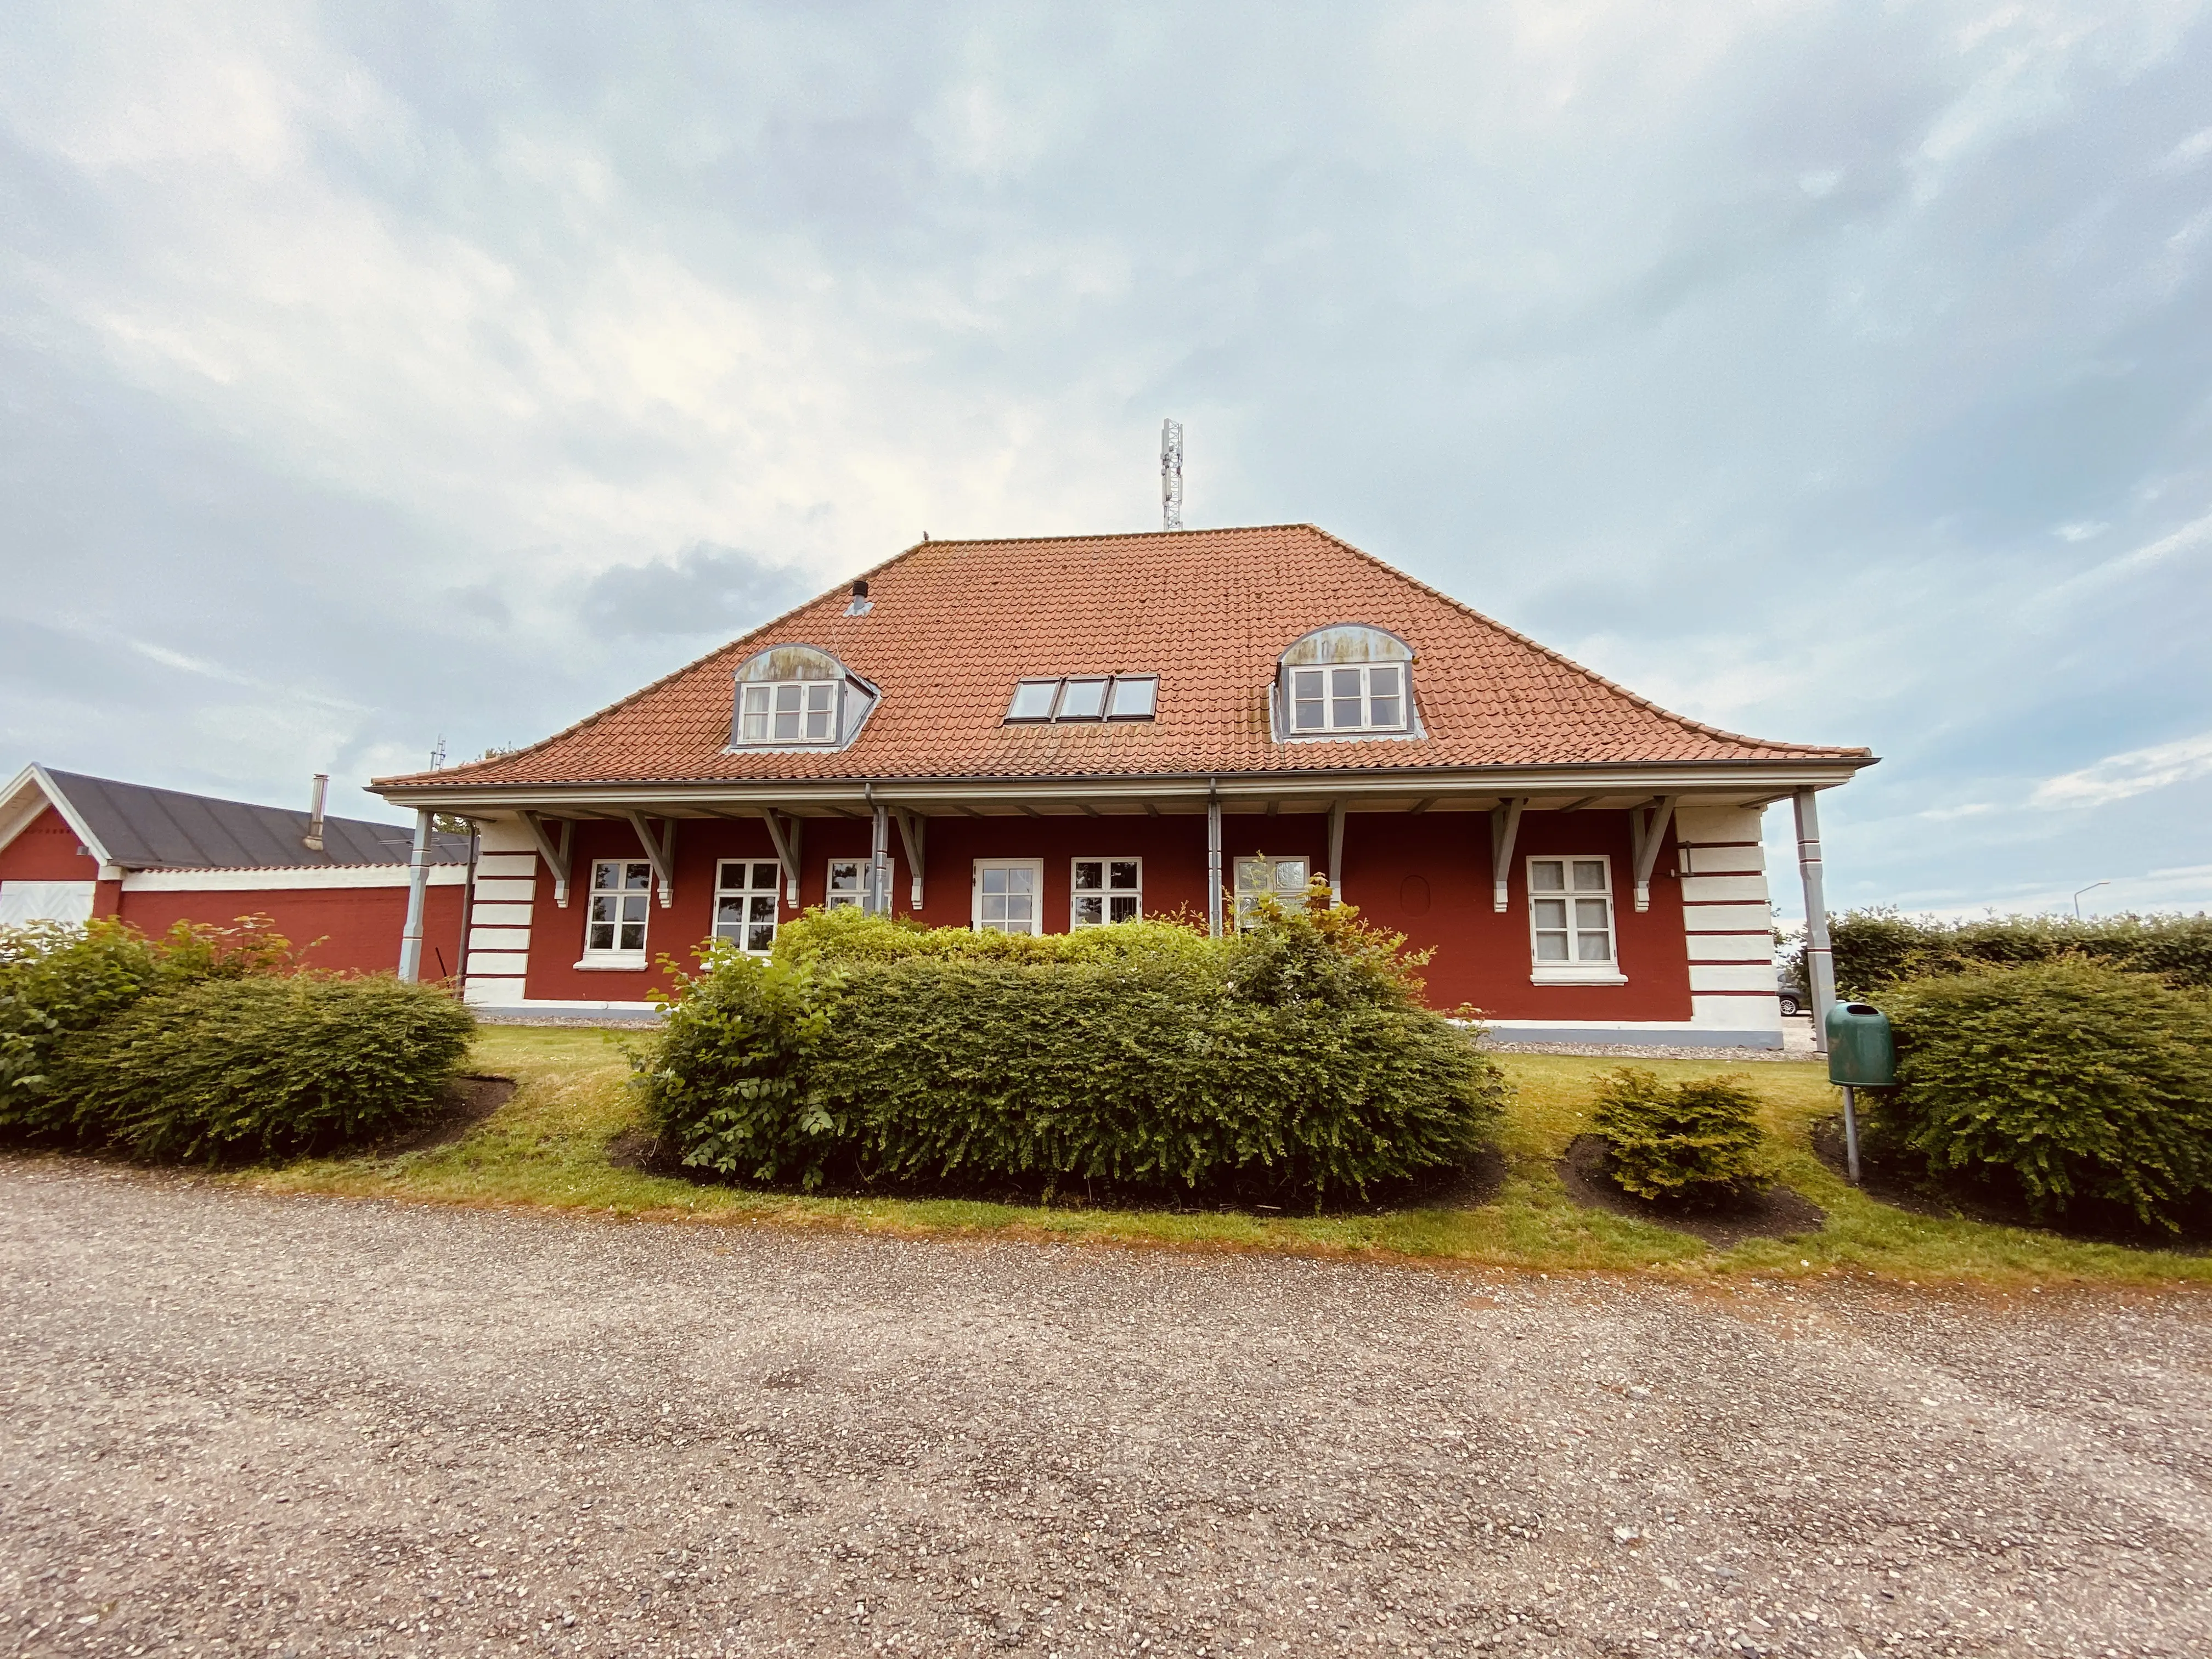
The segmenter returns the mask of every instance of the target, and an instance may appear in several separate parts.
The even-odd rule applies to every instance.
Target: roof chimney
[[[864,579],[857,579],[852,583],[850,602],[844,614],[849,617],[868,615],[872,607],[869,594],[869,582]]]
[[[325,806],[328,781],[328,774],[316,774],[312,786],[309,824],[302,844],[309,850],[319,853],[325,851]]]

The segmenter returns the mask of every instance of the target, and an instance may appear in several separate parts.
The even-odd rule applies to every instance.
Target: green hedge
[[[115,921],[0,930],[0,1135],[117,1147],[146,1158],[211,1158],[301,1151],[374,1135],[434,1109],[466,1051],[475,1023],[466,1009],[441,990],[402,985],[387,975],[350,979],[299,971],[289,944],[258,918],[235,928],[180,924],[156,940]]]
[[[964,1186],[1006,1182],[1049,1193],[1081,1182],[1139,1191],[1232,1194],[1320,1203],[1462,1164],[1486,1141],[1500,1110],[1504,1085],[1472,1036],[1419,1007],[1401,940],[1363,927],[1344,908],[1283,916],[1218,942],[1172,923],[1133,924],[1007,943],[1002,937],[833,915],[791,925],[768,964],[724,950],[681,989],[664,1031],[638,1055],[641,1082],[659,1126],[687,1164],[738,1178],[816,1186],[830,1180]]]
[[[2069,917],[2012,916],[1951,921],[1903,915],[1893,908],[1872,908],[1829,919],[1837,988],[1846,998],[1871,999],[1889,986],[1914,979],[1963,972],[1977,966],[2014,966],[2077,957],[2158,976],[2177,988],[2212,988],[2212,916],[2109,916],[2077,921]],[[1802,984],[1802,945],[1794,958]]]
[[[1611,1175],[1623,1188],[1644,1198],[1690,1208],[1714,1206],[1750,1195],[1771,1182],[1759,1116],[1760,1097],[1735,1078],[1692,1079],[1668,1086],[1649,1070],[1624,1066],[1601,1079],[1592,1128],[1608,1144]]]
[[[2083,1201],[2123,1206],[2144,1223],[2173,1230],[2212,1194],[2212,1000],[2201,992],[2176,990],[2146,975],[2078,960],[1934,976],[1897,987],[1881,1000],[1898,1035],[1899,1086],[1871,1096],[1876,1143],[1901,1149],[1938,1174],[1960,1173],[2010,1184],[2039,1218],[2063,1212]]]
[[[208,1160],[287,1154],[344,1145],[403,1127],[435,1110],[468,1049],[476,1024],[469,1011],[444,991],[380,975],[349,979],[302,972],[291,976],[210,980],[147,996],[99,1025],[62,1042],[55,1067],[57,1091],[70,1102],[80,1135],[148,1158]]]
[[[294,957],[289,944],[258,918],[233,928],[180,922],[156,940],[117,921],[96,921],[81,927],[45,921],[0,931],[0,1132],[36,1139],[75,1138],[78,1130],[72,1103],[55,1088],[54,1066],[61,1045],[76,1034],[93,1030],[149,995],[210,980],[240,978],[291,970]]]

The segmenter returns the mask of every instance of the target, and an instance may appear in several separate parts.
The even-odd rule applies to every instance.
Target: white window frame
[[[1399,660],[1286,665],[1285,675],[1285,717],[1289,732],[1293,737],[1407,732],[1412,726],[1411,664]],[[1322,724],[1303,725],[1298,720],[1299,677],[1310,674],[1322,677]],[[1395,677],[1397,714],[1394,720],[1377,720],[1374,716],[1374,675],[1385,670]],[[1358,721],[1348,724],[1338,720],[1340,699],[1338,675],[1357,674]]]
[[[1112,924],[1116,921],[1136,921],[1143,918],[1143,859],[1139,856],[1090,856],[1071,858],[1069,867],[1069,931]],[[1136,884],[1129,887],[1103,885],[1097,889],[1081,889],[1078,884],[1079,867],[1085,864],[1100,864],[1102,883],[1111,884],[1113,865],[1134,865],[1136,871]],[[1103,921],[1093,922],[1079,919],[1079,901],[1088,896],[1104,899]],[[1114,918],[1112,900],[1125,897],[1135,900],[1133,915],[1125,918]]]
[[[1622,985],[1628,982],[1619,964],[1618,896],[1612,880],[1609,854],[1569,853],[1532,855],[1524,859],[1524,884],[1528,902],[1532,985]],[[1538,957],[1539,933],[1558,933],[1562,929],[1538,927],[1539,903],[1554,900],[1571,905],[1578,901],[1601,900],[1605,908],[1604,933],[1608,956],[1604,961],[1582,959],[1579,954],[1583,937],[1595,930],[1582,927],[1573,910],[1567,914],[1568,961],[1546,961]],[[1576,888],[1574,866],[1595,864],[1602,870],[1605,884],[1601,890]],[[1561,865],[1563,888],[1539,892],[1534,874],[1538,865]]]
[[[711,937],[729,940],[749,955],[767,956],[771,951],[780,921],[783,872],[781,862],[773,857],[717,860]],[[760,924],[754,919],[754,900],[764,896],[769,900],[768,945],[757,948],[750,943],[751,929]],[[734,934],[725,932],[726,924],[720,915],[724,900],[741,896],[744,913]],[[750,884],[761,869],[769,870],[770,878],[768,886]],[[732,885],[729,877],[732,869],[744,873],[742,880]]]
[[[842,680],[817,678],[738,683],[738,715],[733,733],[733,746],[748,748],[835,747],[839,741],[843,715]],[[777,717],[788,711],[797,721],[796,735],[778,736],[774,729]],[[809,719],[819,714],[827,726],[823,736],[811,736],[805,731]],[[796,709],[781,711],[776,707],[785,691],[795,693]],[[746,721],[757,718],[766,721],[763,736],[747,734]],[[765,699],[765,709],[756,712],[747,707],[757,693]],[[818,709],[811,705],[818,700],[827,705]],[[814,696],[816,691],[824,694],[820,699]]]
[[[1271,855],[1257,851],[1250,854],[1231,855],[1229,860],[1233,925],[1240,928],[1263,891],[1273,897],[1286,910],[1304,910],[1308,888],[1314,873],[1314,860],[1304,855],[1279,854]],[[1270,866],[1271,884],[1266,890],[1245,887],[1243,880],[1248,864],[1263,861]],[[1281,885],[1281,866],[1293,862],[1304,866],[1305,876],[1293,889]]]
[[[576,969],[602,970],[637,970],[648,966],[649,932],[653,884],[652,866],[647,859],[594,859],[590,863],[584,910],[584,949]],[[618,900],[614,922],[614,942],[611,946],[595,947],[592,942],[593,927],[611,924],[596,922],[593,915],[598,901],[605,896]],[[643,921],[639,924],[640,943],[635,950],[626,950],[621,947],[622,931],[629,924],[622,913],[633,898],[641,904]],[[611,868],[619,872],[613,887],[601,885],[601,872]],[[642,885],[629,885],[631,875],[642,872]]]
[[[825,862],[824,896],[823,908],[826,910],[846,908],[866,908],[868,896],[866,884],[872,859],[865,855],[855,858],[831,858]],[[890,855],[885,860],[885,915],[890,913],[890,897],[896,890],[896,855]],[[856,866],[858,885],[840,890],[836,884],[836,872],[840,866]]]
[[[987,871],[1024,869],[1032,873],[1033,885],[1030,925],[1026,931],[1033,936],[1043,933],[1043,860],[1040,858],[991,858],[973,860],[971,878],[971,927],[976,932],[989,931],[1009,933],[1021,931],[996,923],[987,927],[983,916],[983,877]]]

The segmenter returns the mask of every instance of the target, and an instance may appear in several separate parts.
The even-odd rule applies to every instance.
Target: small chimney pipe
[[[311,793],[310,818],[307,835],[303,839],[304,847],[319,854],[325,850],[325,810],[329,774],[316,774],[313,778]]]

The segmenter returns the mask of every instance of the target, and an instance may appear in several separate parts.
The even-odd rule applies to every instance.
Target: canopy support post
[[[401,943],[398,977],[404,983],[418,983],[423,941],[426,896],[432,839],[433,815],[428,809],[417,810],[410,861],[409,888]]]
[[[1223,859],[1222,818],[1219,798],[1210,782],[1207,805],[1206,842],[1208,890],[1207,914],[1209,937],[1220,938],[1223,932]]]
[[[1815,791],[1808,787],[1795,792],[1794,802],[1801,875],[1806,912],[1806,988],[1811,997],[1813,1032],[1816,1052],[1826,1053],[1826,1017],[1835,1001],[1832,957],[1824,893],[1824,876]]]

